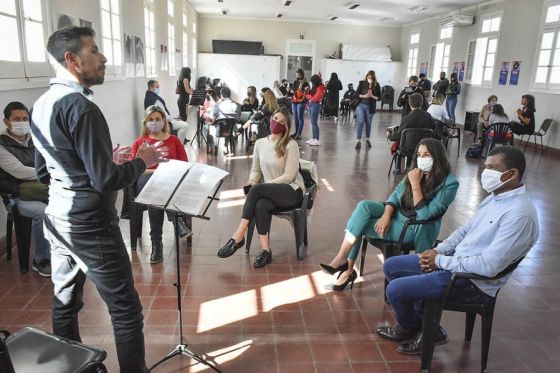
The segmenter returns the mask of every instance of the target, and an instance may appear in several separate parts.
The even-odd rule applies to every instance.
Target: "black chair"
[[[28,373],[45,372],[68,373],[102,373],[108,371],[103,363],[107,355],[105,351],[47,333],[41,330],[30,327],[26,327],[11,335],[6,330],[0,329],[0,373]]]
[[[510,123],[494,123],[487,128],[484,132],[482,142],[483,140],[483,150],[486,145],[486,158],[489,153],[497,144],[504,145],[506,144],[513,145],[513,135],[511,131]]]
[[[317,186],[315,184],[314,186],[308,187],[304,195],[301,207],[290,210],[278,211],[273,212],[274,216],[283,219],[288,220],[293,227],[295,235],[297,259],[302,261],[303,257],[301,254],[303,250],[303,245],[307,246],[308,242],[307,223],[307,217],[313,205],[317,190]],[[246,247],[245,252],[249,253],[255,226],[254,220],[251,220],[248,229],[246,241]]]
[[[12,256],[12,228],[15,227],[16,241],[19,263],[20,273],[25,273],[29,272],[29,267],[31,235],[32,219],[21,215],[18,212],[16,200],[11,194],[6,194],[2,193],[1,196],[7,213],[6,236],[6,246],[7,260],[11,260]]]
[[[228,145],[230,154],[235,154],[235,138],[236,140],[235,133],[236,129],[237,119],[233,118],[222,118],[217,120],[211,125],[219,126],[218,136],[214,145],[214,154],[217,155],[219,146],[220,138],[224,138],[227,140],[225,145],[227,150]],[[210,149],[210,147],[207,148]]]
[[[441,301],[435,300],[424,301],[422,340],[421,372],[430,372],[434,348],[434,338],[440,322],[442,311],[446,310],[466,313],[465,328],[465,341],[470,342],[472,337],[475,322],[477,314],[481,316],[482,324],[481,371],[486,372],[494,312],[497,295],[491,298],[486,303],[463,303],[454,301],[449,299],[449,295],[453,289],[455,282],[460,279],[469,280],[494,280],[499,279],[513,272],[518,265],[524,259],[522,258],[513,263],[497,275],[491,278],[477,275],[472,273],[453,273],[450,283],[446,289],[444,296]]]
[[[421,140],[425,138],[434,138],[435,136],[434,131],[430,129],[420,128],[405,128],[402,132],[400,136],[399,146],[397,150],[393,155],[388,173],[388,177],[390,175],[394,163],[396,168],[400,169],[401,158],[406,156],[406,163],[407,167],[408,167],[413,157],[416,147]]]
[[[371,237],[369,236],[363,236],[362,239],[360,263],[360,276],[363,276],[368,243],[377,248],[382,252],[384,261],[388,258],[394,256],[407,254],[415,250],[414,243],[407,243],[403,242],[408,229],[413,226],[430,224],[443,216],[443,214],[431,219],[423,220],[408,220],[404,225],[399,236],[398,241],[394,241]],[[387,279],[385,279],[385,290],[388,284]]]
[[[245,144],[245,148],[246,152],[249,152],[251,146],[255,145],[254,144],[253,138],[259,139],[270,135],[270,120],[273,114],[270,114],[263,117],[262,119],[255,123],[252,123],[248,130],[247,136],[247,140]]]
[[[545,119],[541,125],[539,131],[534,132],[530,134],[529,135],[524,147],[524,151],[526,150],[527,146],[530,141],[532,135],[534,137],[535,151],[537,148],[537,137],[541,138],[540,139],[541,145],[541,154],[544,154],[543,138],[546,134],[554,120],[552,119]],[[521,141],[522,142],[525,135],[521,135]]]
[[[439,128],[442,133],[441,135],[437,134],[441,141],[442,140],[444,144],[446,149],[448,149],[449,140],[454,139],[458,139],[457,154],[458,157],[460,153],[461,143],[461,127],[445,121],[434,120],[436,128]]]
[[[394,106],[394,89],[392,86],[386,85],[382,87],[381,94],[381,110],[385,104],[389,105],[390,110],[392,111]]]

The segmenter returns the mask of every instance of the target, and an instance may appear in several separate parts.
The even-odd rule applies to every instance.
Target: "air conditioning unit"
[[[473,15],[469,15],[460,14],[456,15],[453,15],[439,19],[438,22],[441,26],[464,26],[473,25],[475,20]]]

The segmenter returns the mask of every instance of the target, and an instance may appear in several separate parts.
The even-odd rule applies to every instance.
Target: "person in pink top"
[[[311,84],[311,88],[308,87],[306,90],[305,97],[309,102],[309,108],[312,127],[312,132],[313,138],[305,142],[309,145],[314,146],[320,146],[319,135],[319,129],[318,120],[320,111],[321,103],[323,99],[325,92],[325,86],[323,85],[321,77],[315,73],[310,80]]]
[[[143,131],[140,137],[135,141],[131,147],[131,154],[133,158],[136,157],[136,153],[143,143],[152,144],[163,142],[163,146],[166,147],[167,158],[184,161],[188,161],[186,152],[182,143],[178,138],[170,133],[169,126],[164,111],[159,107],[153,105],[146,108],[143,123]],[[164,216],[164,210],[149,207],[148,211],[150,224],[150,236],[152,243],[152,248],[150,261],[153,264],[163,261],[163,253],[162,232]],[[138,195],[157,167],[157,164],[145,170],[144,174],[139,177],[134,186],[134,196]],[[192,233],[185,223],[184,219],[178,219],[178,231],[181,238],[191,237]],[[168,219],[172,220],[174,216],[168,212]]]

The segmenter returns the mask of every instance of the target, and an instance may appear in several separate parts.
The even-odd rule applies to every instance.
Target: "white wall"
[[[225,17],[211,17],[199,16],[199,52],[212,52],[212,40],[228,40],[259,41],[263,43],[265,54],[278,54],[285,57],[286,39],[298,39],[301,31],[305,34],[305,39],[316,41],[316,53],[314,59],[315,70],[318,71],[321,67],[320,60],[334,51],[338,53],[340,43],[363,43],[376,46],[390,46],[394,61],[401,61],[400,32],[400,27],[381,27],[357,26],[316,23],[302,23],[282,21],[269,21],[229,19]],[[285,75],[285,58],[282,62],[281,73]],[[287,77],[290,81],[296,77]]]
[[[94,100],[101,109],[109,125],[113,143],[130,144],[139,135],[143,110],[144,95],[148,78],[142,77],[133,78],[115,77],[107,77],[103,85],[93,87],[94,95]],[[97,34],[97,43],[101,47],[100,35],[101,30],[99,1],[80,1],[50,0],[48,12],[46,19],[50,22],[55,11],[92,21]],[[21,101],[30,108],[39,96],[48,89],[48,77],[32,84],[24,82],[15,86],[0,79],[0,105],[3,109],[6,104],[11,101]],[[121,20],[122,28],[121,32],[138,36],[145,41],[143,6],[143,0],[121,0]],[[192,21],[197,22],[198,16],[186,0],[175,0],[175,8],[176,48],[182,49],[182,16],[183,3],[187,6],[188,11],[189,43],[189,50],[192,46]],[[156,42],[157,51],[156,62],[159,66],[159,44],[167,45],[167,11],[166,2],[157,0],[155,12]],[[158,65],[158,76],[154,78],[160,81],[162,95],[173,114],[178,114],[175,91],[176,76],[170,77],[168,71],[160,71]],[[0,237],[5,235],[5,211],[2,207],[0,211]],[[193,55],[189,53],[188,65],[193,66]],[[195,69],[193,76],[197,77]],[[50,27],[48,34],[53,31]]]
[[[543,9],[544,0],[509,0],[497,4],[493,7],[476,13],[475,25],[455,28],[453,32],[453,36],[450,59],[450,65],[454,62],[466,61],[466,57],[469,40],[477,38],[480,26],[479,21],[481,15],[503,11],[502,23],[492,87],[488,88],[477,87],[467,84],[463,84],[463,89],[459,99],[456,114],[458,121],[462,123],[466,110],[479,110],[489,95],[496,94],[510,118],[516,118],[515,111],[520,105],[521,95],[528,93],[533,94],[536,99],[536,120],[538,129],[543,120],[547,118],[560,119],[558,108],[560,95],[531,91],[531,84],[534,62],[540,30],[540,22]],[[429,61],[430,45],[436,43],[439,29],[435,19],[421,23],[403,27],[401,36],[402,56],[408,56],[408,42],[411,31],[420,30],[419,63]],[[500,61],[521,61],[521,71],[518,86],[498,85],[499,65]],[[544,139],[545,144],[551,147],[560,148],[560,128],[554,125]],[[403,85],[406,81],[405,72],[403,72]],[[403,71],[406,71],[406,60],[403,64]]]

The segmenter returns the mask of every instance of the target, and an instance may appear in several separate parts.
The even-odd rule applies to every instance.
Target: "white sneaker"
[[[310,143],[310,145],[315,146],[320,146],[320,141],[316,139],[314,139],[313,143]]]
[[[316,140],[314,139],[310,139],[308,140],[304,143],[311,145],[312,145],[312,143]]]

